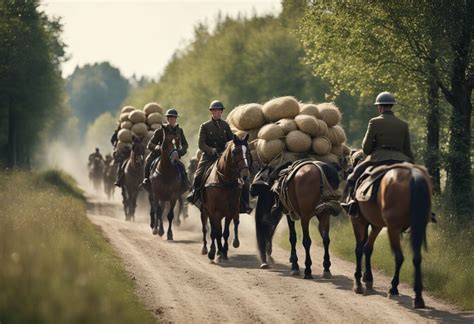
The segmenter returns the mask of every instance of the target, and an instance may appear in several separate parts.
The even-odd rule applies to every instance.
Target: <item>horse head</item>
[[[130,155],[130,160],[136,165],[140,165],[142,164],[144,160],[145,150],[145,146],[141,137],[133,136],[132,141],[133,141],[131,150]]]
[[[249,150],[248,146],[248,142],[249,134],[246,134],[242,139],[235,135],[234,134],[232,142],[233,145],[231,153],[232,153],[232,160],[236,171],[239,177],[244,180],[248,179],[250,175],[250,168],[252,164],[252,157]]]

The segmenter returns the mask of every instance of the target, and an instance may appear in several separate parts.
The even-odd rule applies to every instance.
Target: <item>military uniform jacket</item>
[[[208,156],[212,156],[212,148],[216,148],[220,154],[225,148],[227,142],[233,139],[233,134],[228,123],[221,119],[215,120],[211,118],[210,120],[200,125],[199,138],[198,142],[200,150],[204,152],[204,154]]]
[[[366,161],[380,162],[388,160],[403,161],[413,161],[414,159],[411,147],[409,129],[408,124],[402,120],[396,117],[392,111],[387,111],[376,117],[371,119],[369,122],[368,128],[362,143],[363,152],[368,155]]]
[[[183,130],[177,124],[175,127],[168,125],[164,125],[160,129],[155,130],[147,146],[148,150],[154,151],[157,146],[161,146],[164,136],[164,132],[171,133],[175,135],[178,134],[180,138],[181,147],[177,149],[180,157],[186,154],[189,146],[184,134]]]

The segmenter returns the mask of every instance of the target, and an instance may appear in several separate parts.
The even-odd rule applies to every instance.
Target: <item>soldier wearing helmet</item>
[[[198,206],[199,208],[202,187],[203,183],[202,182],[205,171],[206,171],[225,149],[227,142],[233,139],[233,134],[228,123],[220,118],[225,108],[222,102],[218,100],[215,100],[210,103],[209,110],[211,114],[211,119],[200,126],[198,142],[200,150],[203,152],[196,170],[193,185],[193,190],[187,197],[187,201]],[[249,187],[247,183],[243,188],[242,195],[242,199],[241,212],[251,213],[251,209],[249,206]]]
[[[146,147],[151,151],[147,157],[145,163],[144,179],[142,184],[144,188],[148,190],[150,187],[150,177],[152,162],[157,159],[161,155],[160,148],[166,134],[178,135],[180,138],[181,147],[177,149],[180,157],[181,157],[187,153],[188,143],[185,137],[183,130],[177,123],[178,113],[176,109],[172,108],[167,110],[165,115],[167,119],[167,127],[162,127],[154,131],[153,135]],[[185,167],[183,163],[180,160],[177,165],[183,181],[183,185],[189,188],[188,180]]]
[[[106,162],[105,161],[98,147],[96,147],[94,152],[89,155],[88,162],[89,160],[88,164],[91,165],[95,158],[96,158],[102,161],[102,162]]]
[[[374,104],[377,108],[380,115],[370,120],[368,126],[362,145],[363,151],[367,156],[365,160],[357,165],[350,176],[348,178],[345,193],[347,194],[346,203],[341,204],[351,216],[356,216],[357,212],[357,205],[353,197],[355,186],[357,180],[369,166],[387,165],[406,161],[413,162],[414,158],[411,148],[411,144],[408,124],[394,115],[392,108],[396,103],[394,96],[388,92],[381,92],[377,97]]]

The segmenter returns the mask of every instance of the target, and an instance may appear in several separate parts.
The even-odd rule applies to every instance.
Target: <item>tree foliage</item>
[[[55,19],[50,19],[42,12],[38,11],[39,1],[0,1],[0,142],[1,156],[11,167],[18,166],[28,166],[35,148],[49,131],[67,114],[64,103],[63,86],[60,70],[60,63],[65,59],[64,46],[60,38],[62,27],[60,21]]]
[[[97,117],[106,112],[114,112],[123,100],[127,97],[129,89],[129,83],[127,79],[122,76],[119,69],[110,65],[107,61],[102,63],[88,64],[82,67],[76,67],[72,75],[67,78],[66,85],[66,90],[69,96],[70,104],[74,113],[79,119],[80,123],[79,126],[82,134],[85,132],[89,124],[93,122]]]

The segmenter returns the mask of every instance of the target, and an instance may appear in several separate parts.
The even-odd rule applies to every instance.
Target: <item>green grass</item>
[[[108,323],[153,322],[153,320],[133,293],[133,283],[122,267],[120,261],[101,234],[99,229],[86,219],[85,199],[72,178],[58,171],[50,171],[38,174],[24,172],[0,173],[0,250],[0,323],[22,322],[49,323],[86,323],[93,322]]]
[[[474,244],[474,231],[472,225],[454,225],[452,221],[446,220],[438,215],[439,220],[438,224],[429,224],[427,236],[428,250],[422,252],[423,256],[422,265],[423,283],[424,289],[432,294],[456,305],[466,310],[474,310],[474,295],[471,290],[474,285],[474,254],[473,250]],[[351,223],[348,217],[344,216],[331,217],[331,226],[330,235],[331,239],[330,252],[343,259],[355,262],[355,241]],[[372,259],[372,266],[389,276],[393,276],[395,265],[386,232],[382,231],[376,240]],[[405,259],[401,272],[401,281],[412,285],[414,278],[409,233],[402,235],[402,246]],[[322,241],[315,225],[318,221],[314,219],[311,228],[311,236],[313,243],[322,246]],[[279,240],[284,248],[290,249],[286,232]],[[301,234],[300,225],[298,222],[298,251],[301,251]],[[412,295],[412,291],[406,293]],[[378,281],[375,276],[374,281]]]

